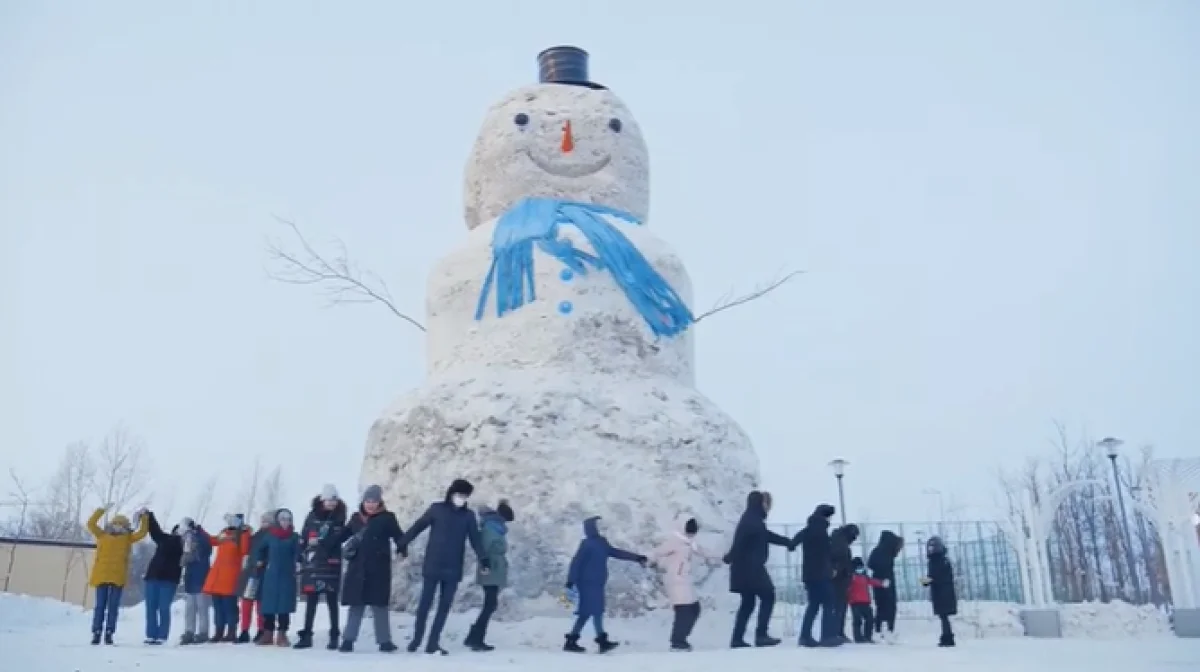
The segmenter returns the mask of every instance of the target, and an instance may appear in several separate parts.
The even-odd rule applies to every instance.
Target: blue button
[[[558,306],[558,311],[564,315],[570,314],[573,309],[573,304],[569,301],[562,301]]]
[[[571,281],[573,279],[574,275],[573,271],[568,268],[564,268],[560,273],[560,277],[562,281],[567,282]]]

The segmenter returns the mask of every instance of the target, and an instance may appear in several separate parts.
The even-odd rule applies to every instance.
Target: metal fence
[[[958,522],[936,521],[931,522],[859,523],[860,536],[853,548],[854,554],[866,562],[882,531],[889,530],[905,539],[905,544],[895,563],[897,592],[900,601],[916,601],[928,599],[928,592],[918,581],[926,574],[925,541],[935,534],[944,540],[955,569],[959,600],[1022,602],[1020,571],[1016,554],[996,523],[991,521]],[[791,604],[804,604],[805,596],[801,579],[801,552],[787,553],[785,549],[772,547],[769,569],[776,586],[778,601]],[[801,529],[802,524],[771,525],[773,530],[790,538]]]

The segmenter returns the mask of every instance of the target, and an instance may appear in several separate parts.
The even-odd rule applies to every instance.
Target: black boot
[[[607,634],[602,634],[596,638],[595,641],[599,648],[598,652],[604,654],[618,647],[619,644],[610,640]]]
[[[448,655],[448,651],[441,648],[438,642],[431,640],[426,644],[425,651],[426,654],[433,654]]]
[[[235,643],[242,644],[249,643],[251,639],[248,631],[244,630],[239,634]]]
[[[563,649],[565,652],[580,653],[586,652],[585,648],[579,645],[579,635],[574,635],[568,634],[565,638],[565,643]]]
[[[754,645],[756,647],[770,647],[777,646],[782,641],[769,635],[770,634],[762,633],[757,635],[756,633]]]
[[[802,637],[799,642],[800,646],[807,648],[816,648],[820,646],[820,643],[810,635],[811,636],[806,637]]]
[[[104,644],[109,645],[114,645],[113,637],[113,633],[111,631],[105,633],[103,638]]]
[[[91,641],[91,645],[99,645],[101,641],[101,632],[94,632]]]
[[[953,634],[948,635],[942,635],[939,641],[938,647],[956,647],[955,640]]]
[[[670,645],[670,650],[677,652],[687,652],[692,651],[692,647],[685,641],[683,642],[675,642]]]
[[[467,635],[463,642],[464,647],[473,648],[478,641],[479,630],[476,625],[472,625],[469,630]]]
[[[388,641],[379,644],[378,647],[380,652],[385,653],[392,653],[398,650],[398,648],[392,641]]]
[[[252,640],[256,644],[260,643],[266,634],[265,631],[260,629],[255,634]]]
[[[336,630],[330,630],[328,642],[326,648],[331,651],[339,649],[339,643],[340,633]]]
[[[214,629],[214,633],[211,639],[208,640],[209,642],[214,643],[218,643],[223,640],[225,631],[224,627],[218,627]]]
[[[295,649],[307,649],[311,648],[313,644],[311,631],[301,631],[297,633],[297,640],[293,647]]]
[[[338,648],[338,652],[349,653],[354,651],[353,641],[349,640],[342,640]],[[382,650],[382,644],[381,647]]]

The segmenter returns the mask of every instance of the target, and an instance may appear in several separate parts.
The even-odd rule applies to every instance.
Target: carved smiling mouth
[[[556,164],[539,159],[531,150],[526,150],[526,154],[533,163],[541,170],[552,175],[568,178],[575,178],[584,177],[598,172],[607,166],[612,156],[607,154],[594,161],[587,163],[572,162],[567,164]]]

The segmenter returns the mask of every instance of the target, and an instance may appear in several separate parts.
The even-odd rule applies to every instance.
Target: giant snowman
[[[586,51],[558,46],[539,54],[539,83],[510,93],[488,111],[465,170],[465,209],[468,237],[434,267],[427,286],[428,380],[398,400],[371,427],[361,477],[362,483],[382,485],[387,503],[406,527],[458,477],[475,483],[474,506],[508,498],[517,515],[509,534],[510,586],[518,608],[534,598],[559,596],[586,517],[598,515],[612,543],[646,553],[670,533],[670,521],[682,511],[694,515],[707,530],[729,533],[757,479],[758,465],[750,440],[736,422],[695,389],[690,280],[681,259],[646,226],[649,206],[648,151],[633,115],[612,92],[588,80]],[[655,572],[627,563],[612,563],[608,607],[618,613],[637,613],[661,600]],[[397,573],[393,603],[412,607],[420,585],[421,541]],[[709,572],[711,590],[724,585],[724,572]]]

